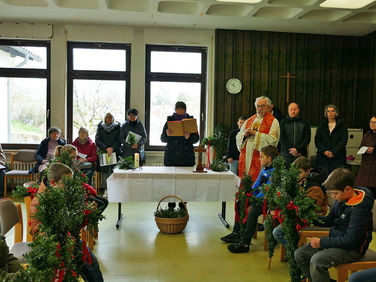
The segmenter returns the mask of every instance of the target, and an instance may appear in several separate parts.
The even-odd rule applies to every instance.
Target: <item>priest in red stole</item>
[[[241,179],[244,175],[250,175],[253,182],[255,182],[260,172],[261,165],[260,164],[260,154],[261,148],[268,145],[277,146],[280,135],[280,129],[278,120],[270,113],[272,102],[268,97],[263,96],[256,98],[255,104],[257,113],[249,118],[243,125],[236,137],[237,145],[240,152],[238,173]]]

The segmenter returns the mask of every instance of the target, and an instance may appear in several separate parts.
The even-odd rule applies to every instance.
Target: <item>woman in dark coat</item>
[[[362,159],[361,164],[355,183],[356,186],[363,186],[369,188],[373,194],[376,199],[376,115],[373,115],[370,120],[370,130],[364,134],[363,138],[361,142],[360,147],[368,147],[367,151],[362,155]]]
[[[33,167],[33,172],[36,173],[40,172],[46,168],[47,164],[50,159],[54,159],[55,148],[59,145],[65,145],[66,141],[60,137],[61,133],[60,129],[56,127],[51,127],[48,131],[48,137],[47,137],[43,140],[42,141],[38,147],[35,156],[37,162],[34,168]]]
[[[146,160],[145,159],[143,147],[146,142],[147,134],[144,126],[142,122],[137,119],[138,113],[138,109],[130,109],[127,111],[128,119],[121,127],[120,134],[122,153],[122,157],[127,157],[132,156],[133,158],[135,153],[140,153],[140,160],[142,166]],[[137,142],[131,145],[127,140],[129,132],[132,132],[142,137]]]
[[[339,115],[339,111],[335,105],[326,105],[324,112],[325,120],[320,124],[317,130],[315,138],[315,144],[318,149],[316,159],[316,167],[321,168],[328,174],[336,168],[344,167],[346,163],[346,146],[348,138],[348,132],[347,127],[343,119],[338,117]]]
[[[164,160],[164,166],[195,166],[195,158],[193,144],[199,141],[199,137],[198,133],[191,133],[185,132],[184,136],[170,136],[172,132],[168,127],[168,123],[166,122],[164,126],[163,131],[161,135],[161,141],[167,144],[165,151]],[[167,121],[179,121],[186,118],[194,118],[186,113],[186,104],[180,101],[175,104],[175,113],[171,116],[167,116]]]
[[[110,156],[114,151],[119,159],[120,147],[120,123],[116,121],[111,113],[106,113],[104,120],[99,123],[98,126],[95,138],[95,143],[98,149],[105,150]]]

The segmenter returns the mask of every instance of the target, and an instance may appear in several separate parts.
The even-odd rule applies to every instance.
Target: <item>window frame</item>
[[[125,89],[125,107],[124,112],[126,117],[126,110],[130,103],[130,86],[131,82],[130,77],[131,69],[131,45],[126,43],[115,43],[93,42],[75,42],[71,41],[67,43],[67,134],[66,138],[68,143],[72,143],[73,131],[73,82],[75,79],[92,80],[100,80],[125,81],[126,86]],[[73,48],[98,49],[126,50],[126,71],[104,71],[82,70],[73,70]]]
[[[18,78],[45,78],[47,83],[46,94],[46,135],[47,137],[47,131],[50,126],[51,116],[50,98],[51,90],[51,81],[50,77],[51,69],[51,49],[49,41],[33,40],[2,39],[0,39],[0,45],[4,45],[24,47],[24,46],[41,47],[46,47],[46,69],[28,68],[4,68],[0,67],[1,77]],[[1,143],[3,149],[37,149],[40,143]]]
[[[166,45],[160,45],[146,44],[146,55],[145,78],[145,126],[148,136],[150,136],[150,101],[151,99],[150,94],[151,82],[155,81],[162,82],[197,82],[201,83],[200,106],[200,117],[195,118],[200,121],[198,122],[200,142],[204,136],[205,128],[206,106],[207,90],[206,92],[207,76],[207,47],[201,46]],[[179,73],[157,72],[151,72],[151,51],[181,52],[194,53],[201,53],[201,74],[189,73]],[[145,147],[146,150],[157,151],[164,151],[166,146],[160,146],[150,145],[150,138],[148,138]]]

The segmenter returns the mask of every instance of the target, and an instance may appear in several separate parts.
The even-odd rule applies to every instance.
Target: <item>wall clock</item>
[[[236,78],[232,78],[227,81],[226,86],[227,91],[231,94],[238,94],[242,89],[242,84],[240,80]]]

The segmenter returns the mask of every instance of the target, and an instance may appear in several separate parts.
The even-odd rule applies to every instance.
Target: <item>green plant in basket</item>
[[[24,185],[17,185],[15,189],[14,189],[12,193],[12,197],[19,199],[29,196],[33,199],[37,192],[39,187],[37,183],[35,182],[30,182],[30,186],[29,184],[26,188]]]
[[[130,157],[122,158],[120,159],[118,163],[118,168],[121,169],[133,169],[135,168],[134,163],[132,156],[128,156]]]
[[[153,214],[157,217],[164,218],[182,218],[187,216],[187,214],[186,210],[178,207],[179,208],[172,208],[168,207],[164,209],[161,208]]]

